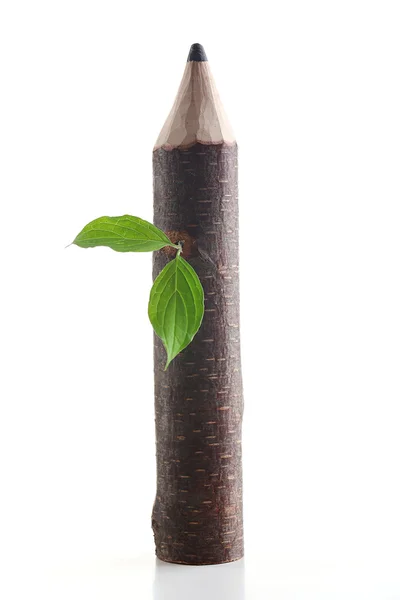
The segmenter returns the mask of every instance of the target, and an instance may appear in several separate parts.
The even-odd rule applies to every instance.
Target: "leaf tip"
[[[67,246],[66,247],[66,248],[70,246],[75,245],[79,247],[80,247],[79,238],[78,240],[79,236],[79,233],[78,236],[76,236],[74,240]]]
[[[167,360],[164,368],[164,372],[167,371],[168,368],[171,363],[175,357],[177,355],[173,356],[170,356],[168,353],[167,355]]]

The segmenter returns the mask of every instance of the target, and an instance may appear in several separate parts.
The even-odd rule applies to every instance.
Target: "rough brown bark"
[[[233,144],[204,145],[198,143],[186,149],[155,149],[153,156],[154,188],[154,224],[168,233],[173,242],[184,241],[183,254],[197,272],[205,291],[205,311],[203,323],[192,343],[164,370],[166,355],[160,339],[155,337],[154,350],[157,465],[157,490],[152,519],[157,556],[165,561],[195,565],[224,563],[239,559],[243,556],[241,437],[243,402],[240,358],[238,240],[237,145]],[[154,279],[176,251],[169,249],[154,253],[153,274]]]

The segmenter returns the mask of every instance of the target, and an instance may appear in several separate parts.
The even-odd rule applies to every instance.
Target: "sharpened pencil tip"
[[[191,46],[188,57],[187,62],[195,61],[198,62],[206,61],[208,60],[204,49],[202,45],[198,43],[196,43]]]

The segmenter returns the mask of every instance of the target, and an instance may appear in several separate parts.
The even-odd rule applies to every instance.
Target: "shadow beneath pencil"
[[[245,575],[244,560],[236,561],[228,564],[208,566],[186,566],[167,563],[156,559],[155,578],[153,589],[153,600],[203,600],[207,597],[207,600],[245,600],[245,586],[244,579]]]

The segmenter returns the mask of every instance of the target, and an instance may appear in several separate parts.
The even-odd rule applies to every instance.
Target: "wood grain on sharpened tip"
[[[153,156],[154,192],[154,224],[167,233],[172,241],[184,241],[183,255],[197,272],[205,292],[205,315],[199,331],[190,345],[164,371],[165,353],[161,340],[155,336],[154,350],[157,475],[157,490],[152,519],[157,556],[164,561],[193,565],[216,564],[237,560],[243,556],[243,541],[241,439],[243,403],[240,355],[238,243],[237,146],[219,99],[207,62],[195,58],[187,65],[175,104],[157,141]],[[154,253],[153,272],[154,279],[172,257],[170,248]]]
[[[173,106],[155,144],[155,150],[162,148],[169,150],[176,148],[185,149],[197,142],[209,145],[226,144],[235,144],[235,138],[221,102],[210,68],[208,61],[190,60],[186,65],[181,83]]]

